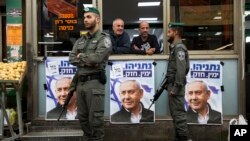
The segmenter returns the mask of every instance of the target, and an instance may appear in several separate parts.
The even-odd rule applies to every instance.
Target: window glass
[[[49,56],[68,56],[68,54],[72,49],[74,43],[80,36],[80,31],[84,29],[82,20],[83,4],[91,4],[93,0],[59,0],[61,1],[55,0],[42,0],[39,7],[40,7],[38,14],[38,56],[42,56],[46,55]]]
[[[138,26],[139,28],[139,23],[141,22],[139,18],[158,18],[155,20],[146,20],[149,24],[150,27],[149,34],[153,34],[156,36],[161,49],[161,54],[163,51],[163,0],[107,0],[103,1],[103,29],[106,33],[113,29],[112,28],[112,24],[114,19],[119,18],[123,19],[125,25],[124,26],[124,31],[126,31],[129,35],[131,43],[134,37],[139,35]],[[151,4],[146,2],[156,2],[156,5],[146,6],[139,6],[139,2],[145,2],[150,5]]]
[[[184,34],[183,38],[189,50],[233,50],[233,0],[171,0],[171,9],[170,18],[171,22],[181,22],[185,23],[184,30]]]
[[[209,0],[211,1],[203,0],[198,1],[196,0],[170,0],[170,22],[185,22],[184,33],[185,31],[184,39],[189,50],[233,50],[233,0]],[[39,3],[38,22],[38,41],[40,42],[38,46],[38,56],[44,56],[47,47],[47,55],[67,55],[67,51],[70,51],[76,39],[80,37],[80,31],[84,29],[82,22],[81,8],[83,4],[91,4],[93,0],[64,0],[60,1],[56,0],[43,0]],[[160,2],[160,6],[153,6],[139,7],[137,3],[141,1],[129,0],[106,0],[103,3],[103,29],[107,31],[112,28],[112,21],[116,18],[122,18],[125,23],[125,29],[129,34],[131,41],[138,31],[139,18],[152,17],[157,17],[157,21],[148,21],[150,25],[150,34],[156,34],[159,43],[161,47],[161,51],[163,52],[163,12],[162,0],[150,0]],[[57,44],[46,44],[46,42],[54,42]],[[144,0],[144,2],[149,2],[149,0]],[[110,6],[115,5],[117,6]]]

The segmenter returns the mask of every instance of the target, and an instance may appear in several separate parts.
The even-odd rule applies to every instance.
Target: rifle
[[[162,82],[160,88],[156,90],[156,92],[154,96],[154,99],[153,99],[151,104],[148,109],[152,108],[151,107],[155,102],[155,100],[156,102],[162,93],[167,83],[167,77],[166,75]]]

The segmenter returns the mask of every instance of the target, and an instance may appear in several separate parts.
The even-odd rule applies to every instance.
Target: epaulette
[[[177,43],[179,44],[176,44],[176,48],[177,48],[181,47],[183,50],[187,51],[187,49],[185,45],[186,44],[181,43]]]
[[[101,32],[102,35],[109,36],[109,34],[105,32]]]

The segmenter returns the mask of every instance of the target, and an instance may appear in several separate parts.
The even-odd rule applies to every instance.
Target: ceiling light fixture
[[[250,42],[250,36],[247,36],[246,39],[246,43]]]
[[[138,2],[138,7],[149,6],[159,6],[160,4],[160,2]]]
[[[245,15],[250,15],[250,11],[245,11]]]
[[[215,32],[217,33],[213,34],[217,36],[222,34],[222,32]]]
[[[140,21],[157,21],[159,19],[155,17],[152,18],[139,18]]]
[[[83,4],[85,8],[86,7],[93,7],[93,4]]]
[[[140,36],[137,34],[133,34],[133,38],[134,37]]]
[[[221,20],[223,18],[220,16],[216,16],[212,19],[217,20]]]

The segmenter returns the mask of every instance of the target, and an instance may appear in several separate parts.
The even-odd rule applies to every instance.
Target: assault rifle
[[[156,92],[154,96],[154,99],[153,99],[151,104],[148,109],[152,108],[151,107],[155,102],[155,100],[156,102],[164,90],[165,87],[167,83],[167,77],[166,75],[162,82],[160,88],[156,90]]]

